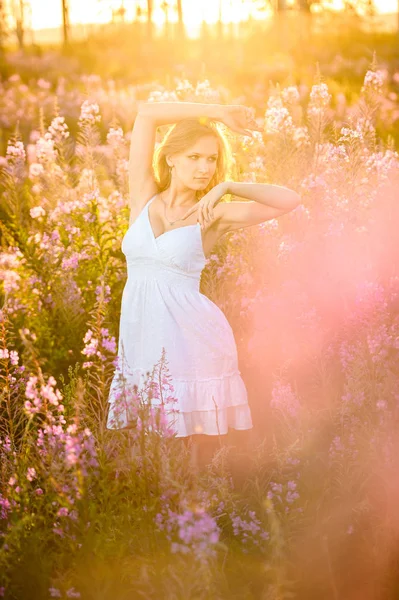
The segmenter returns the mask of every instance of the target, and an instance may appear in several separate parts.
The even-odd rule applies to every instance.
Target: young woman
[[[142,103],[135,121],[130,144],[129,173],[130,214],[129,227],[122,241],[122,250],[127,260],[128,277],[122,298],[118,356],[123,358],[124,374],[130,386],[142,386],[147,373],[152,371],[164,351],[179,412],[169,415],[177,438],[192,439],[194,454],[210,439],[217,441],[219,435],[226,435],[229,430],[250,430],[253,425],[245,386],[238,367],[237,351],[232,330],[223,312],[199,290],[200,277],[207,260],[219,238],[229,231],[262,223],[295,209],[301,198],[292,190],[276,185],[234,182],[228,179],[232,162],[229,144],[215,121],[220,121],[239,134],[252,135],[251,130],[260,131],[250,109],[243,106],[176,102]],[[114,375],[109,396],[110,407],[107,424],[108,429],[123,429],[130,427],[128,410],[116,410],[117,373]],[[159,125],[174,124],[154,154],[156,130]],[[227,192],[251,201],[219,202]]]

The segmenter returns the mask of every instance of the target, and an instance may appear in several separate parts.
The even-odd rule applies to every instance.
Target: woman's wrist
[[[229,186],[231,182],[229,181],[223,181],[218,184],[220,191],[221,196],[230,193]]]
[[[226,181],[224,182],[225,186],[224,194],[230,194],[231,192],[231,186],[232,182],[230,181]]]
[[[209,119],[213,120],[222,121],[223,117],[224,105],[220,104],[199,104],[201,115],[198,116],[203,116]]]
[[[186,102],[175,101],[171,102],[145,102],[140,105],[138,113],[153,120],[157,127],[177,122],[189,118],[197,118],[204,117],[209,119],[222,121],[223,115],[224,105],[220,104],[208,104],[192,102]]]

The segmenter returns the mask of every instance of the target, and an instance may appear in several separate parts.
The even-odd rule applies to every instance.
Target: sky
[[[70,23],[102,23],[111,21],[112,7],[117,7],[122,4],[122,0],[69,0],[70,8]],[[30,0],[31,8],[31,21],[33,29],[40,29],[60,26],[62,21],[61,0]],[[215,0],[182,0],[186,26],[193,26],[203,19],[209,22],[216,22],[218,18],[218,8],[219,2]],[[226,22],[238,21],[247,17],[251,1],[245,2],[241,0],[224,0],[222,20]],[[379,13],[393,13],[397,11],[398,0],[374,0]],[[160,2],[155,1],[154,21],[160,24],[164,22],[164,12],[159,8]],[[127,19],[131,20],[134,6],[138,3],[134,0],[124,0],[124,5],[127,11]],[[342,0],[330,0],[338,11],[342,7]],[[174,11],[170,11],[169,17],[170,21],[176,20]],[[142,0],[140,4],[145,7],[146,1]]]

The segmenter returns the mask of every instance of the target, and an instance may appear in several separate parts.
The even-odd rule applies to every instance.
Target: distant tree
[[[10,3],[10,15],[14,21],[15,25],[15,32],[17,39],[20,50],[24,48],[24,41],[26,25],[26,16],[27,2],[24,0],[12,0]]]
[[[169,11],[171,7],[171,6],[166,0],[162,0],[160,7],[163,11],[165,16],[165,36],[169,38],[169,30],[170,32],[169,23]]]
[[[147,33],[149,38],[151,39],[152,37],[152,24],[153,4],[153,0],[147,0]]]
[[[360,15],[364,14],[369,15],[375,14],[376,10],[374,0],[343,0],[343,10]],[[258,6],[258,10],[268,7],[275,11],[276,13],[283,12],[289,8],[287,0],[255,0],[254,4]],[[318,5],[323,8],[328,8],[328,3],[323,0],[296,0],[295,4],[298,10],[305,14],[311,14],[311,7],[314,5]],[[398,1],[398,7],[399,5],[399,0]]]
[[[376,13],[376,9],[374,0],[343,0],[343,10],[355,14],[359,16],[364,15],[373,15]],[[301,12],[311,14],[311,7],[316,4],[322,7],[328,7],[328,4],[323,1],[325,0],[296,0],[297,7]]]
[[[223,5],[223,0],[219,0],[218,13],[218,20],[217,24],[218,28],[218,36],[221,40],[223,37],[223,24],[222,17],[223,13],[222,9]]]
[[[297,4],[298,8],[301,12],[307,13],[311,13],[311,6],[314,4],[320,4],[319,0],[297,0]]]
[[[125,6],[124,5],[124,0],[121,0],[121,4],[120,6],[116,8],[112,8],[112,22],[114,23],[120,20],[123,24],[125,22],[126,10]]]
[[[178,24],[178,36],[180,39],[185,37],[185,33],[184,22],[183,13],[182,0],[177,0],[177,4]]]
[[[369,16],[374,16],[377,12],[374,0],[344,0],[344,9],[351,12],[355,14],[361,15],[363,14]]]
[[[7,22],[7,14],[5,6],[5,0],[0,0],[0,53],[4,55],[6,40],[10,37],[10,33],[9,28]]]
[[[69,43],[69,26],[70,28],[69,19],[69,4],[68,0],[61,0],[62,2],[62,9],[63,31],[63,41],[64,47],[67,47]]]
[[[328,10],[329,6],[329,0],[295,0],[294,8],[298,9],[298,26],[297,31],[300,39],[307,40],[311,38],[312,34],[312,6],[317,5],[322,9]],[[283,41],[289,41],[289,32],[284,15],[289,8],[287,0],[254,0],[254,4],[257,5],[258,10],[265,10],[268,8],[274,10],[276,19],[275,26],[280,39]],[[375,0],[343,0],[343,11],[360,18],[363,16],[371,16],[376,14]]]

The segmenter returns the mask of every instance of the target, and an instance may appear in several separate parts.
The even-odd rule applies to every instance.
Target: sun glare
[[[257,12],[253,2],[240,0],[196,0],[182,0],[185,24],[188,31],[198,29],[202,21],[209,23],[216,23],[219,18],[219,10],[223,22],[227,23],[245,21],[251,16],[255,19],[264,18],[265,14]],[[144,11],[147,4],[146,0],[139,2],[116,0],[104,0],[100,2],[96,0],[86,0],[82,3],[75,0],[69,0],[69,12],[71,24],[98,23],[106,23],[112,21],[112,11],[124,6],[126,10],[125,19],[131,22],[135,17],[136,6],[140,6]],[[41,29],[60,26],[62,21],[61,0],[49,2],[45,0],[30,0],[32,29]],[[161,26],[165,23],[166,17],[168,21],[172,23],[177,21],[177,13],[175,8],[169,8],[166,14],[162,8],[160,0],[154,0],[153,20],[156,25]],[[375,5],[380,13],[393,13],[397,11],[397,0],[376,0]],[[328,4],[332,9],[339,10],[343,8],[343,0],[334,0]]]

